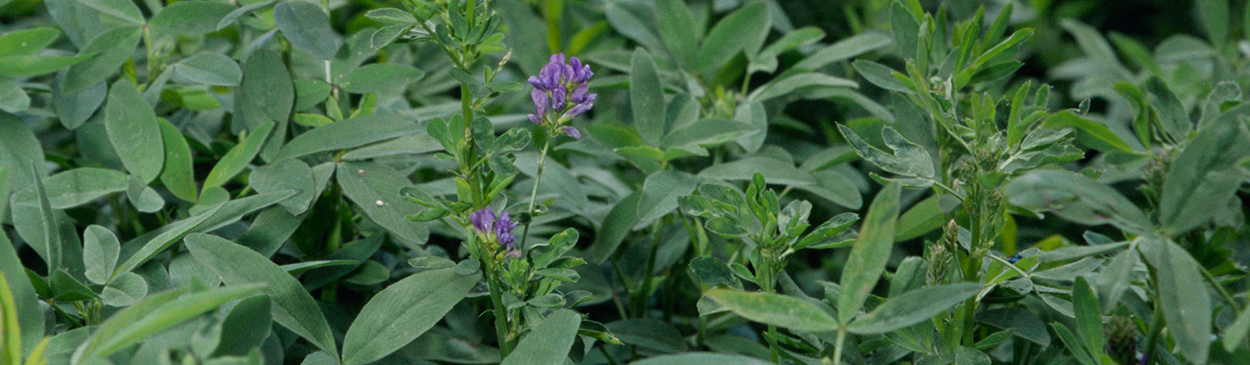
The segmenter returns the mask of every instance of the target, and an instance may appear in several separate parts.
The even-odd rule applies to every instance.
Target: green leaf
[[[251,131],[242,142],[232,148],[217,162],[207,176],[204,182],[202,189],[222,186],[244,170],[258,154],[275,126],[273,121],[267,121]]]
[[[698,35],[695,29],[694,16],[683,0],[657,0],[654,6],[659,35],[663,42],[679,63],[688,69],[693,68],[698,47]]]
[[[350,118],[310,130],[293,139],[283,147],[278,159],[299,157],[320,152],[354,148],[375,142],[410,134],[417,133],[420,129],[419,125],[396,117],[384,116],[370,116],[364,117]]]
[[[1245,177],[1236,167],[1237,162],[1250,154],[1250,139],[1242,121],[1244,114],[1250,107],[1242,106],[1221,116],[1212,122],[1193,139],[1170,165],[1164,177],[1159,206],[1158,218],[1162,228],[1175,235],[1182,234],[1208,221],[1219,213],[1219,209],[1212,209],[1210,205],[1231,200]]]
[[[221,238],[205,234],[194,234],[186,237],[185,244],[193,256],[220,276],[228,286],[243,286],[260,283],[267,284],[261,291],[270,297],[274,304],[273,317],[276,322],[309,341],[319,348],[337,357],[337,348],[326,319],[311,296],[296,279],[265,257],[247,248]]]
[[[192,36],[213,32],[220,29],[216,26],[228,15],[235,11],[235,7],[225,3],[206,1],[185,1],[171,4],[161,9],[151,20],[149,24],[152,35],[159,37]]]
[[[85,167],[65,171],[44,179],[44,184],[51,207],[55,209],[66,209],[82,205],[90,202],[106,195],[126,191],[128,187],[127,175],[117,171],[99,168]],[[35,202],[38,198],[35,194],[34,186],[14,192],[13,201],[18,203]]]
[[[154,189],[146,185],[140,180],[133,176],[127,176],[128,186],[126,195],[127,199],[135,209],[142,213],[152,213],[159,210],[164,206],[165,202],[158,192]]]
[[[343,351],[343,364],[348,365],[371,363],[388,355],[412,341],[431,328],[446,315],[456,303],[460,302],[479,279],[480,274],[459,275],[451,268],[442,268],[416,273],[388,286],[376,295],[364,306],[344,338]]]
[[[108,282],[112,276],[118,260],[120,251],[120,243],[113,232],[104,227],[97,225],[90,225],[83,231],[83,259],[86,270],[85,275],[87,279],[94,283],[103,285]]]
[[[48,199],[43,179],[36,171],[37,169],[32,162],[31,168],[34,178],[34,186],[40,220],[42,224],[42,242],[34,242],[33,248],[41,254],[48,267],[49,272],[59,270],[64,263],[63,243],[57,220],[54,216],[54,212]]]
[[[771,363],[756,358],[739,355],[717,353],[695,352],[681,354],[651,357],[631,363],[634,365],[766,365]]]
[[[163,168],[165,153],[159,123],[152,108],[143,98],[134,85],[127,80],[119,80],[111,86],[105,112],[105,124],[108,137],[127,171],[138,177],[146,184],[156,179]]]
[[[18,55],[0,56],[0,77],[15,77],[15,78],[36,76],[51,73],[59,70],[79,63],[92,58],[96,54],[92,53],[73,56],[27,55]]]
[[[254,11],[268,7],[277,2],[278,1],[261,1],[249,4],[238,8],[231,11],[219,21],[216,27],[216,30],[221,30],[234,23],[239,18]]]
[[[174,125],[163,119],[158,119],[165,147],[165,153],[164,166],[159,177],[163,185],[175,196],[185,201],[195,203],[198,199],[198,190],[194,178],[193,162],[190,148],[184,136]]]
[[[134,25],[141,25],[145,23],[144,18],[139,8],[134,2],[126,0],[107,0],[85,1],[79,0],[79,3],[100,12],[125,21]]]
[[[1229,36],[1231,11],[1228,0],[1201,0],[1196,2],[1197,14],[1199,19],[1198,23],[1200,24],[1212,43],[1217,48],[1224,48]]]
[[[1200,270],[1201,266],[1186,250],[1170,240],[1144,236],[1139,248],[1148,263],[1154,267],[1158,277],[1158,301],[1169,331],[1179,350],[1192,363],[1206,363],[1211,341],[1212,316],[1210,297]]]
[[[7,79],[0,79],[0,110],[11,113],[15,113],[23,111],[29,108],[31,99],[24,90],[11,80]]]
[[[792,68],[815,71],[833,63],[849,59],[864,53],[883,48],[892,43],[892,37],[881,33],[865,32],[845,39],[826,47],[795,64]]]
[[[1250,332],[1250,311],[1243,310],[1233,323],[1227,327],[1221,336],[1223,346],[1226,351],[1231,352],[1242,345],[1245,339]]]
[[[736,279],[732,271],[726,263],[720,259],[708,256],[700,256],[691,260],[689,266],[690,273],[702,283],[709,286],[723,286],[739,290],[742,290],[742,285],[740,281]]]
[[[137,246],[141,247],[127,258],[114,273],[132,271],[172,245],[186,235],[192,232],[211,231],[238,220],[243,216],[272,205],[295,194],[293,191],[282,191],[277,193],[260,194],[248,197],[220,203],[207,208],[199,214],[167,225],[127,243],[126,247]],[[124,257],[129,250],[122,252]]]
[[[852,65],[867,81],[877,86],[887,90],[911,94],[915,92],[901,82],[894,75],[896,71],[888,67],[872,61],[859,59],[853,62]]]
[[[666,111],[663,88],[656,66],[650,54],[640,47],[633,52],[630,69],[630,101],[636,129],[647,144],[657,147],[665,130]]]
[[[691,194],[696,187],[697,182],[695,177],[684,172],[669,170],[663,170],[649,176],[645,179],[642,191],[642,197],[637,208],[638,224],[648,224],[675,210],[678,206],[677,197]]]
[[[421,70],[406,65],[374,63],[358,68],[346,75],[340,83],[340,87],[344,90],[353,93],[373,93],[407,86],[416,82],[425,75]]]
[[[76,93],[64,93],[61,86],[65,74],[58,74],[52,86],[52,106],[60,122],[67,129],[75,130],[88,120],[104,102],[108,91],[108,85],[104,82],[100,82],[88,88]],[[1,60],[0,64],[5,64]]]
[[[613,322],[606,325],[608,332],[625,344],[632,345],[664,353],[678,353],[686,351],[688,347],[680,332],[673,325],[655,318],[642,318],[638,319],[626,319]]]
[[[1092,352],[1095,358],[1102,358],[1105,340],[1103,329],[1103,323],[1099,304],[1089,284],[1083,276],[1076,276],[1073,288],[1073,303],[1078,332],[1085,342],[1086,349]]]
[[[405,199],[399,193],[402,188],[413,184],[408,178],[396,171],[384,165],[366,162],[345,162],[340,164],[335,174],[344,194],[361,208],[369,218],[389,231],[396,238],[402,242],[412,245],[422,244],[427,241],[429,233],[426,225],[410,221],[404,218],[408,215],[421,210],[420,206]]]
[[[861,157],[886,171],[900,175],[925,179],[932,179],[935,175],[933,164],[929,153],[922,147],[908,140],[891,127],[883,127],[881,134],[885,143],[894,153],[888,153],[870,145],[862,139],[851,129],[839,123],[838,128],[849,143]]]
[[[202,53],[197,55],[184,59],[173,65],[174,71],[172,78],[177,82],[191,84],[200,84],[218,86],[238,86],[243,76],[242,71],[236,62],[228,56],[218,53]]]
[[[105,305],[116,307],[125,307],[131,305],[140,300],[147,295],[149,288],[147,283],[142,276],[131,272],[125,272],[114,276],[102,290],[100,295]]]
[[[899,183],[891,182],[882,189],[874,199],[864,220],[860,235],[853,246],[842,273],[841,288],[837,303],[839,323],[848,323],[862,307],[869,294],[876,285],[884,269],[893,245],[897,217],[899,213],[899,196],[901,189]]]
[[[834,331],[840,328],[838,321],[831,316],[823,309],[814,304],[795,297],[769,293],[745,292],[728,289],[712,289],[705,292],[704,295],[739,315],[753,321],[805,332],[825,332]]]
[[[418,22],[416,18],[410,13],[406,11],[394,8],[380,8],[369,11],[364,15],[370,19],[389,24],[414,24]]]
[[[731,181],[751,180],[754,173],[761,173],[769,183],[785,185],[809,185],[817,182],[810,173],[799,169],[788,163],[767,157],[749,157],[741,160],[714,165],[700,172],[699,176]]]
[[[341,42],[339,37],[331,27],[330,20],[317,4],[309,2],[294,1],[290,2],[280,2],[274,8],[273,13],[274,21],[278,28],[283,34],[295,47],[305,51],[322,60],[332,60],[338,51]]]
[[[269,165],[256,168],[249,176],[249,185],[258,192],[263,193],[290,190],[298,191],[296,195],[279,203],[284,208],[293,215],[299,215],[308,210],[315,196],[314,178],[312,169],[302,161],[294,159],[283,159]]]
[[[941,195],[934,195],[917,203],[900,216],[896,232],[895,241],[900,242],[912,239],[923,235],[939,228],[945,223],[945,214],[939,207],[938,201]]]
[[[878,306],[871,312],[857,318],[846,328],[850,332],[863,335],[887,333],[929,320],[933,317],[974,296],[982,289],[980,285],[972,283],[959,283],[928,287],[909,291],[897,297],[890,298]]]
[[[242,299],[232,307],[222,320],[220,340],[213,352],[213,356],[244,356],[258,344],[263,343],[270,334],[272,325],[271,302],[270,298],[264,295],[257,295]]]
[[[0,35],[0,56],[23,55],[31,55],[44,48],[52,44],[62,34],[58,29],[50,27],[33,28],[13,31]]]
[[[5,312],[0,320],[6,329],[15,331],[20,328],[21,353],[29,354],[45,335],[45,323],[43,313],[40,307],[39,298],[17,254],[15,247],[4,232],[0,232],[0,280],[4,280],[12,299],[10,304],[13,312]],[[8,334],[0,335],[11,341],[17,340],[8,338]],[[6,348],[11,345],[6,342]]]
[[[711,148],[733,141],[750,132],[756,131],[755,127],[738,121],[715,118],[702,119],[671,131],[660,140],[659,145],[664,148],[677,148],[693,146]]]
[[[768,7],[763,3],[753,3],[735,11],[716,24],[709,32],[700,47],[696,62],[698,72],[713,72],[728,62],[740,52],[744,52],[751,56],[758,52],[771,26],[771,19]]]
[[[1104,152],[1119,152],[1134,153],[1131,147],[1121,138],[1105,126],[1077,115],[1069,110],[1051,115],[1043,121],[1043,126],[1047,128],[1075,128],[1079,130],[1078,140],[1091,148]]]
[[[854,81],[817,72],[809,72],[805,73],[795,73],[788,77],[775,79],[751,92],[746,99],[753,101],[762,102],[787,95],[799,90],[842,87],[847,88],[856,88],[860,85]]]
[[[69,67],[62,88],[63,93],[72,93],[80,91],[92,86],[116,73],[137,47],[141,37],[141,28],[133,26],[124,26],[110,29],[99,34],[93,38],[80,50],[79,55],[96,55],[91,58]]]
[[[147,298],[116,313],[101,325],[87,342],[73,356],[74,363],[84,363],[92,359],[102,359],[143,339],[214,309],[229,301],[252,294],[261,288],[264,284],[254,284],[227,287],[204,291],[194,291],[187,289],[160,293]]]
[[[508,357],[504,359],[501,365],[556,365],[563,364],[566,360],[577,334],[582,317],[575,312],[567,309],[558,311],[546,317],[543,321],[539,322],[529,334],[520,341],[516,348]]]
[[[257,50],[243,61],[243,78],[236,92],[234,121],[240,120],[247,129],[254,130],[267,121],[276,121],[273,135],[261,151],[260,156],[264,161],[274,161],[278,159],[276,156],[286,141],[288,122],[295,100],[294,84],[281,55],[272,50]]]
[[[635,225],[638,216],[637,209],[642,198],[643,192],[634,192],[619,201],[610,209],[595,235],[595,240],[591,247],[587,249],[585,257],[588,263],[598,264],[609,258],[617,249],[625,238]]]
[[[1150,232],[1152,226],[1144,214],[1131,202],[1113,189],[1086,177],[1066,171],[1052,170],[1030,172],[1013,180],[1004,190],[1011,204],[1036,211],[1051,211],[1063,219],[1082,224],[1089,225],[1111,224],[1126,231],[1142,234]]]
[[[11,175],[9,186],[14,187],[27,187],[33,184],[33,174],[29,167],[33,162],[41,166],[44,159],[44,153],[39,141],[29,127],[15,116],[7,113],[0,113],[0,166],[7,166]]]
[[[604,8],[604,15],[607,20],[618,33],[641,44],[647,49],[656,50],[663,49],[663,43],[649,24],[653,24],[654,20],[650,18],[644,19],[640,18],[641,11],[634,10],[639,8],[638,4],[626,2],[608,2]]]
[[[269,50],[257,50],[242,62],[243,77],[237,90],[236,101],[237,115],[248,129],[254,129],[266,121],[276,121],[278,136],[285,140],[285,127],[293,106],[295,98],[294,86],[286,66],[277,52]]]
[[[1156,112],[1163,133],[1172,141],[1183,141],[1187,139],[1188,132],[1193,129],[1194,123],[1190,120],[1188,112],[1182,103],[1163,81],[1156,76],[1152,76],[1146,81],[1145,88],[1150,101],[1150,105]]]
[[[350,161],[355,160],[362,160],[388,156],[425,154],[430,152],[441,151],[442,147],[440,143],[428,134],[413,134],[400,137],[394,139],[373,144],[354,149],[342,156],[342,160]]]

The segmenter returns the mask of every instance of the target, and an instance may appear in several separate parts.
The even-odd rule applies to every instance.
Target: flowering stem
[[[508,320],[508,314],[502,302],[502,294],[500,288],[501,284],[494,278],[494,274],[490,272],[488,280],[491,283],[488,286],[490,290],[493,309],[495,316],[495,323],[497,339],[500,351],[501,358],[505,358],[512,352],[512,345],[509,339]]]
[[[555,137],[548,133],[549,135],[540,154],[534,185],[533,185],[527,211],[530,217],[528,222],[526,222],[518,249],[521,251],[523,258],[526,253],[526,244],[529,229],[532,224],[535,205],[536,195],[542,176],[545,166],[546,157],[548,153],[551,140]]]

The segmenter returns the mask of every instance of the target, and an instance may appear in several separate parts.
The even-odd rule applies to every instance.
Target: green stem
[[[842,353],[844,346],[844,342],[847,332],[847,331],[841,328],[838,332],[836,340],[835,345],[834,359],[833,360],[835,365],[841,365]]]
[[[1158,279],[1154,267],[1147,265],[1148,270],[1151,280],[1156,286],[1153,301],[1154,305],[1149,334],[1145,343],[1146,347],[1144,353],[1148,362],[1146,364],[1157,363],[1155,353],[1157,343],[1161,335],[1162,330],[1165,324],[1164,322],[1163,311],[1159,304],[1157,287]]]
[[[512,345],[509,339],[508,320],[508,314],[502,302],[502,294],[500,289],[501,283],[495,278],[493,273],[488,273],[490,285],[491,298],[495,316],[495,324],[498,344],[500,350],[501,358],[506,358],[512,351]]]
[[[544,171],[546,158],[549,151],[550,142],[552,138],[549,133],[548,137],[541,152],[538,163],[538,167],[527,210],[526,210],[530,217],[523,230],[519,247],[524,258],[526,251],[526,244],[529,229],[532,224],[537,192]]]
[[[777,340],[779,336],[777,329],[775,325],[769,325],[767,339],[769,344],[770,352],[770,360],[775,364],[780,364],[780,351]]]
[[[1241,312],[1240,307],[1235,299],[1213,275],[1206,268],[1199,265],[1199,268],[1205,279],[1215,288],[1222,298],[1233,310],[1236,316],[1240,316]]]
[[[651,249],[647,259],[646,269],[642,274],[643,281],[640,289],[633,298],[632,308],[633,316],[639,318],[644,317],[646,302],[653,288],[653,282],[650,278],[654,268],[660,240],[659,227],[659,220],[652,226],[653,234]]]

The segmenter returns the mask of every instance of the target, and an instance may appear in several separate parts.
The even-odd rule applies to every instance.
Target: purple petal
[[[565,62],[565,55],[562,53],[558,53],[550,56],[549,61],[550,64],[564,64]]]
[[[491,209],[488,207],[470,214],[470,219],[475,229],[481,233],[489,233],[492,231],[495,219],[495,215]]]
[[[551,95],[552,102],[550,106],[551,109],[557,112],[564,110],[567,104],[567,90],[562,87],[557,87],[552,90]]]
[[[585,101],[585,98],[589,88],[588,84],[583,83],[578,86],[574,88],[570,96],[569,95],[569,100],[575,103],[581,103]]]
[[[545,85],[542,80],[537,76],[530,76],[527,81],[533,86],[538,89],[544,89]]]
[[[530,121],[536,124],[542,124],[542,122],[541,118],[534,114],[528,114],[527,117]]]
[[[564,134],[575,139],[579,139],[582,137],[580,133],[576,128],[571,126],[568,126],[564,128]]]
[[[548,104],[549,100],[545,92],[537,88],[531,90],[531,95],[534,105],[535,105],[536,115],[542,116],[547,114],[549,106]]]

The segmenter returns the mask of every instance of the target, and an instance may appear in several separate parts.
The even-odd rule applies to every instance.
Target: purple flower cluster
[[[509,213],[505,211],[496,216],[492,210],[488,207],[470,214],[470,219],[475,229],[480,236],[488,239],[493,236],[501,246],[504,246],[510,254],[517,250],[514,242],[515,236],[510,232],[519,224],[510,219]]]
[[[557,127],[570,119],[587,111],[592,108],[597,94],[588,94],[589,88],[588,81],[594,74],[588,65],[584,65],[577,57],[572,57],[569,64],[565,63],[565,57],[562,53],[552,55],[548,64],[543,67],[538,75],[530,77],[528,80],[535,88],[530,92],[537,112],[528,115],[529,121],[546,126],[551,122],[551,127]],[[563,133],[576,139],[580,139],[580,133],[575,127],[568,126],[561,128]]]

